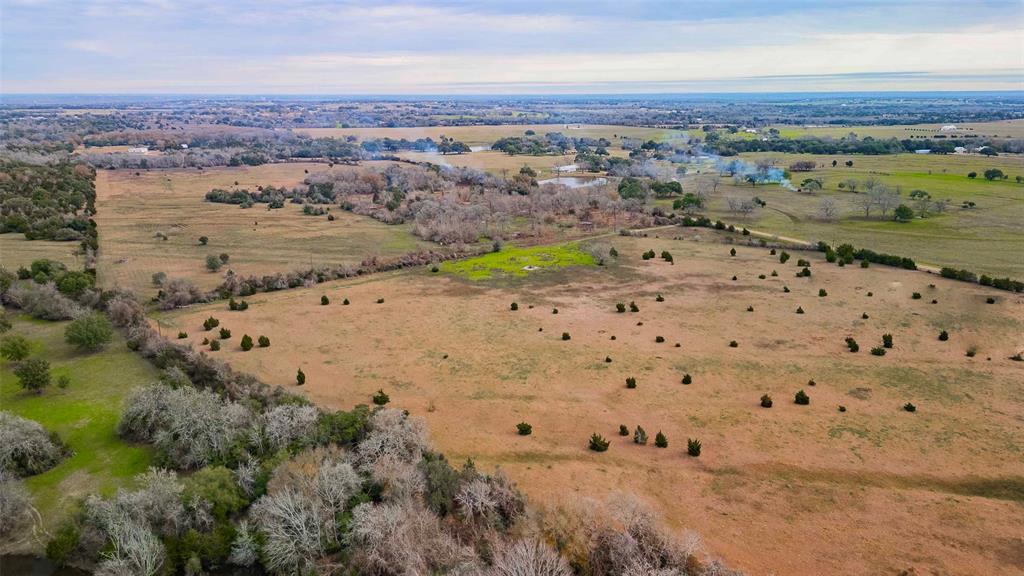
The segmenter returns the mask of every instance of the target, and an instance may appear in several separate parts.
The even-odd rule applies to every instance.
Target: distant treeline
[[[1024,151],[1024,140],[990,141],[980,141],[976,139],[905,139],[843,138],[837,139],[812,137],[736,140],[723,138],[716,134],[712,133],[707,136],[707,145],[718,154],[724,156],[731,156],[746,152],[771,152],[826,155],[844,154],[879,155],[906,153],[921,149],[927,149],[934,153],[941,154],[954,153],[956,147],[973,148],[982,148],[981,154],[995,155],[1001,152],[1017,153]]]
[[[383,152],[411,151],[424,152],[436,152],[442,154],[463,154],[471,151],[469,146],[460,141],[442,136],[440,141],[435,141],[429,137],[411,141],[404,138],[400,139],[389,138],[364,140],[361,144],[361,148],[370,154],[377,155]]]
[[[606,155],[611,142],[604,138],[574,138],[568,137],[559,132],[553,132],[538,136],[531,130],[527,130],[523,136],[500,138],[491,145],[492,150],[499,150],[511,155],[559,155],[564,154],[571,150],[575,150],[579,153],[588,153],[592,150],[599,155]]]
[[[91,218],[95,213],[95,171],[87,165],[79,163],[60,163],[49,165],[38,165],[9,161],[0,161],[0,233],[13,232],[23,233],[28,240],[42,239],[64,241],[81,241],[83,248],[97,249],[98,244],[95,224]]]

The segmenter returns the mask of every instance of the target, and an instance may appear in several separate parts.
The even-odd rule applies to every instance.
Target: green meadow
[[[524,277],[532,271],[562,268],[574,266],[596,266],[595,258],[575,243],[565,244],[529,247],[506,247],[499,251],[464,260],[443,262],[440,266],[440,271],[473,280],[482,280],[497,277]]]
[[[32,343],[32,357],[42,357],[51,363],[52,383],[40,394],[22,391],[8,361],[0,361],[0,408],[40,423],[46,430],[57,433],[70,450],[70,455],[49,471],[25,479],[46,529],[50,530],[71,513],[80,499],[91,493],[111,494],[151,464],[154,453],[149,447],[129,444],[118,438],[116,431],[123,401],[132,389],[158,379],[157,371],[138,355],[128,350],[119,334],[102,351],[84,354],[63,341],[66,322],[51,322],[19,318],[8,333],[26,336]],[[70,376],[70,385],[63,389],[55,385],[60,375]]]

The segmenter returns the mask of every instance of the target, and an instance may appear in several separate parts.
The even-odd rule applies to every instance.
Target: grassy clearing
[[[561,245],[519,248],[515,247],[507,247],[498,252],[494,252],[466,260],[443,262],[440,267],[440,271],[473,280],[484,280],[499,276],[509,276],[522,277],[534,271],[579,266],[596,266],[595,258],[574,242]]]
[[[23,335],[33,342],[32,356],[46,358],[51,364],[54,383],[40,395],[23,393],[8,364],[4,363],[0,372],[0,403],[4,409],[42,424],[47,430],[56,432],[71,449],[72,455],[47,472],[26,479],[26,484],[32,493],[46,529],[51,529],[70,513],[77,500],[91,493],[110,494],[150,465],[153,455],[151,448],[124,443],[115,433],[123,399],[133,388],[155,380],[158,375],[154,368],[126,348],[119,335],[101,352],[84,354],[63,342],[65,323],[18,319],[10,333]],[[67,374],[71,379],[71,385],[64,390],[55,386],[56,377]]]
[[[98,215],[101,248],[98,271],[100,284],[106,287],[120,286],[147,295],[157,292],[150,279],[156,271],[190,280],[206,290],[222,282],[223,273],[229,268],[239,274],[272,274],[320,264],[357,263],[370,256],[391,257],[432,245],[414,237],[407,225],[391,226],[334,208],[335,222],[323,216],[304,216],[299,205],[287,203],[283,209],[268,211],[265,204],[242,210],[239,206],[204,202],[205,193],[214,187],[255,189],[258,185],[296,186],[311,172],[354,169],[317,164],[293,163],[203,170],[101,171],[97,177]],[[206,255],[228,253],[231,261],[219,274],[205,270]],[[197,238],[207,235],[210,245],[201,246]],[[157,231],[167,235],[167,241],[156,237]]]
[[[0,265],[12,272],[23,266],[28,267],[33,260],[44,259],[49,259],[62,262],[70,269],[81,269],[82,263],[81,257],[76,254],[79,248],[79,242],[60,242],[45,240],[38,240],[28,241],[21,233],[0,234]]]
[[[932,137],[940,135],[950,138],[962,137],[966,135],[981,137],[1018,138],[1024,137],[1024,120],[1007,120],[1005,121],[970,123],[953,123],[958,129],[952,132],[940,132],[940,128],[945,124],[930,124],[879,126],[839,126],[813,127],[782,125],[773,126],[780,131],[780,137],[793,138],[803,136],[812,136],[840,138],[852,132],[862,137],[906,139],[912,137]]]

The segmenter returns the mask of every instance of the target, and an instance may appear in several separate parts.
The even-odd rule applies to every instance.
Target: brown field
[[[665,140],[681,135],[682,131],[657,128],[605,125],[551,124],[543,124],[525,125],[446,126],[383,128],[318,128],[294,129],[295,132],[316,137],[328,137],[337,138],[355,135],[359,140],[389,137],[395,139],[405,138],[411,140],[429,137],[436,140],[443,135],[461,141],[470,146],[489,145],[501,137],[522,136],[526,130],[533,130],[540,135],[549,132],[560,132],[568,136],[597,138],[604,137],[614,142],[619,137],[624,137],[644,139]]]
[[[253,189],[260,185],[293,186],[301,183],[307,171],[347,170],[355,168],[312,163],[286,163],[251,167],[213,168],[204,170],[100,171],[97,176],[97,222],[100,232],[99,282],[105,287],[121,286],[146,294],[156,290],[151,284],[152,273],[163,271],[171,277],[187,278],[206,290],[219,284],[228,267],[241,275],[285,272],[312,265],[358,262],[369,256],[385,257],[403,254],[428,245],[415,238],[406,226],[390,226],[334,208],[335,222],[329,222],[325,216],[305,216],[297,204],[286,204],[284,209],[269,211],[261,203],[250,209],[204,201],[205,194],[214,187],[231,188],[237,180],[239,187]],[[205,270],[205,255],[228,252],[231,262],[218,274]],[[198,238],[204,235],[210,238],[209,246],[200,246]],[[154,236],[159,231],[167,235],[169,240],[159,240]]]
[[[824,137],[842,137],[852,132],[862,137],[906,139],[912,137],[932,137],[940,134],[950,138],[969,136],[1000,138],[1024,138],[1024,120],[1003,120],[1005,121],[963,123],[955,122],[946,123],[957,126],[957,131],[941,132],[940,128],[947,124],[926,124],[879,126],[801,126],[779,125],[775,126],[783,137],[815,136]]]
[[[12,272],[23,266],[28,267],[32,261],[40,259],[49,259],[62,262],[70,269],[81,269],[84,263],[79,254],[80,243],[76,241],[70,242],[62,242],[43,240],[26,240],[24,235],[19,233],[0,234],[0,265]]]
[[[739,247],[734,258],[709,230],[690,231],[690,240],[606,238],[622,255],[610,266],[558,270],[523,278],[474,282],[420,269],[253,296],[247,312],[228,312],[224,301],[158,316],[165,331],[185,330],[196,346],[204,335],[200,322],[212,314],[235,335],[215,357],[330,407],[348,408],[383,388],[395,405],[427,418],[434,442],[455,461],[470,457],[486,468],[501,465],[535,502],[550,503],[575,494],[598,496],[617,489],[636,492],[662,510],[672,524],[700,532],[710,552],[753,574],[893,574],[912,567],[919,574],[1003,574],[1024,572],[1024,396],[1024,364],[1007,359],[1024,348],[1024,301],[1021,296],[923,274],[874,265],[868,269],[827,265],[819,254],[796,253],[785,266],[763,248]],[[643,447],[617,435],[618,424],[645,427],[652,443]],[[273,346],[242,353],[237,342],[243,334],[270,336]],[[868,353],[884,333],[893,333],[896,346],[881,358]],[[587,451],[587,438],[596,431],[613,442],[605,454]],[[676,264],[638,258],[648,248],[672,251]],[[794,278],[797,258],[812,260],[812,278]],[[700,459],[686,456],[686,438],[704,442]],[[616,314],[614,303],[636,300],[641,312]],[[810,406],[793,405],[793,394],[802,388],[812,397]],[[653,447],[653,437],[661,429],[671,442],[667,450]],[[860,342],[860,353],[848,353],[842,339],[849,334]],[[515,423],[533,424],[533,436],[516,436]],[[299,366],[308,374],[305,388],[293,387]],[[771,410],[757,405],[763,392],[774,396]],[[638,378],[637,390],[624,388],[627,376]],[[901,410],[906,401],[917,405],[916,414]],[[951,333],[948,343],[936,339],[943,328]],[[689,387],[679,383],[684,372],[694,377]],[[331,306],[318,305],[322,293],[331,296]]]

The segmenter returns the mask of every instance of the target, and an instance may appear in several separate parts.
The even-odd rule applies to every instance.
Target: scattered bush
[[[80,349],[93,351],[101,348],[113,338],[113,326],[104,314],[93,312],[81,316],[69,324],[65,330],[65,340],[70,344],[74,345]]]
[[[754,310],[753,306],[748,305],[747,309],[747,312],[753,312]]]
[[[344,305],[349,305],[350,303],[349,299],[345,298],[342,303]]]
[[[659,335],[655,339],[656,343],[663,343],[665,342],[665,338],[664,337]]]
[[[641,426],[637,425],[634,432],[634,443],[642,445],[646,445],[648,440],[648,436],[645,430]]]
[[[736,252],[735,248],[731,248],[730,251],[730,256],[732,257],[736,256]]]
[[[244,351],[248,351],[252,349],[254,345],[252,338],[248,334],[244,334],[240,342],[241,349]]]
[[[949,337],[949,333],[945,330],[943,330],[939,333],[938,337],[938,341],[948,341]]]
[[[558,314],[558,310],[557,308],[553,308],[552,310],[552,314]]]
[[[210,350],[213,351],[219,351],[221,348],[221,344],[220,340],[214,340],[210,342]]]
[[[9,361],[18,362],[28,358],[30,351],[30,341],[21,335],[11,335],[4,338],[0,343],[0,354]]]
[[[986,299],[986,303],[989,304],[994,304],[995,302],[995,298],[991,297],[987,297]]]
[[[177,334],[178,339],[184,339],[188,338],[188,336],[187,332],[181,331],[179,331],[178,336]]]
[[[855,353],[859,351],[859,345],[854,338],[848,336],[845,340],[847,345],[850,352]]]
[[[21,477],[35,475],[50,469],[60,461],[64,454],[63,448],[56,436],[49,433],[37,422],[23,418],[6,411],[0,411],[0,474],[0,480],[7,476]],[[4,517],[4,523],[8,518]]]
[[[682,378],[681,383],[684,385],[688,385],[692,383],[692,378],[690,374],[686,372]]]
[[[320,300],[320,304],[323,305],[329,305],[330,301],[328,296],[326,295],[322,295]]]
[[[629,311],[634,313],[639,312],[639,308],[634,301],[631,301],[629,306],[630,310]]]
[[[265,348],[270,346],[270,340],[267,336],[262,335],[258,337],[258,346],[262,348]]]
[[[224,340],[229,339],[231,338],[232,334],[230,330],[225,328],[221,328],[219,331],[219,335],[220,339]]]
[[[306,376],[301,368],[297,370],[296,381],[297,385],[301,386],[305,384],[306,380]]]
[[[820,288],[822,289],[819,289],[818,294],[819,297],[825,297],[828,295],[826,290],[824,288]]]
[[[729,346],[733,348],[737,348],[738,346],[738,342],[734,340],[732,340],[731,342],[730,340]]]
[[[665,300],[665,298],[660,294],[659,293],[656,297],[656,302],[664,302]]]
[[[760,399],[760,403],[761,407],[768,408],[772,408],[773,402],[771,396],[767,394],[763,394]]]
[[[385,300],[383,299],[385,298],[378,298],[376,302],[378,304],[383,304]]]
[[[218,272],[223,265],[223,262],[215,255],[210,254],[206,256],[205,264],[207,269],[212,272]]]
[[[884,356],[886,353],[886,349],[882,347],[873,347],[870,352],[872,355],[879,356]]]
[[[631,376],[625,379],[626,387],[630,389],[635,389],[637,386],[637,382],[636,378]]]
[[[903,407],[904,410],[908,412],[916,412],[916,406],[908,401]]]
[[[619,435],[622,436],[628,436],[629,434],[629,430],[627,426],[623,424],[620,424],[619,429]]]
[[[532,426],[526,422],[522,422],[516,425],[517,429],[517,433],[522,436],[526,436],[532,434]]]
[[[666,436],[660,431],[656,435],[655,442],[655,446],[659,448],[668,448],[668,441]]]
[[[783,292],[786,293],[790,293],[790,288],[789,290],[788,286],[783,286]]]
[[[702,445],[699,439],[688,439],[687,444],[687,452],[689,456],[694,457],[700,457]]]
[[[593,451],[599,452],[603,452],[607,450],[610,444],[610,442],[595,432],[591,437],[589,441],[589,449]]]
[[[41,393],[44,388],[49,385],[51,380],[50,369],[50,363],[45,360],[37,358],[30,358],[20,363],[13,371],[18,380],[21,387],[26,390]]]
[[[203,326],[206,331],[208,331],[214,328],[219,326],[219,320],[211,316],[203,322]]]
[[[810,399],[808,395],[802,390],[800,390],[795,394],[794,403],[800,405],[809,405]]]
[[[893,345],[893,338],[891,334],[886,333],[882,335],[882,339],[884,348],[892,349]]]
[[[922,298],[922,295],[918,292],[913,292],[912,295],[912,299],[917,300]]]
[[[563,332],[561,338],[563,341],[567,341],[571,339],[571,337],[569,333],[567,332]]]
[[[389,396],[381,389],[375,394],[372,398],[373,403],[378,406],[383,406],[387,404],[390,400]]]
[[[973,358],[976,354],[977,350],[976,346],[970,346],[966,351],[965,355],[970,358]]]
[[[623,313],[626,311],[626,307],[624,303],[617,303],[616,306],[616,311],[619,313]]]
[[[510,306],[510,310],[513,311],[517,311],[519,308],[518,304],[516,302],[512,302]]]

